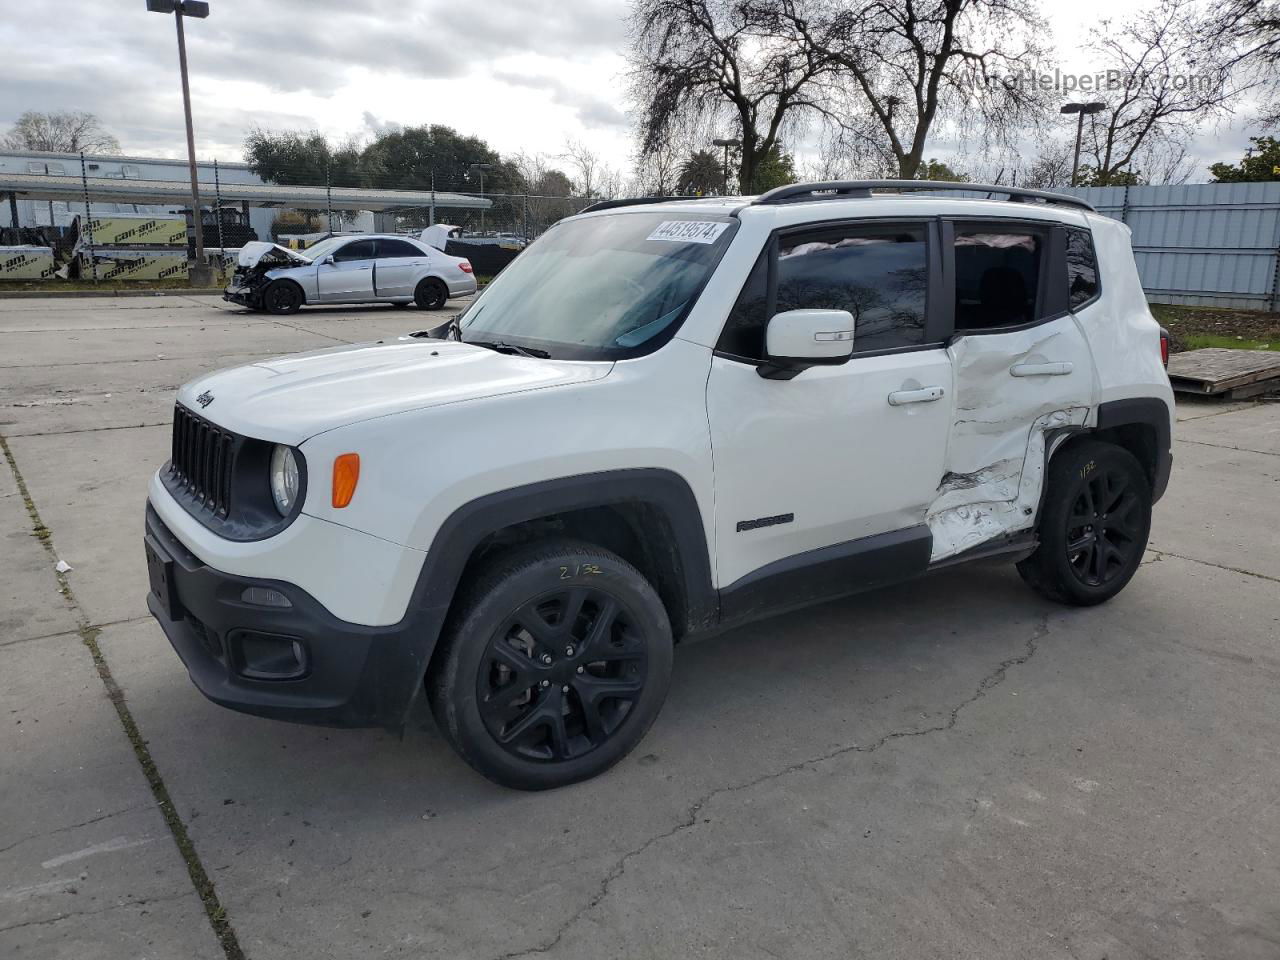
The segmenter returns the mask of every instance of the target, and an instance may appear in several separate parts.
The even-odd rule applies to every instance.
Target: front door
[[[374,240],[355,239],[333,251],[331,263],[323,262],[317,265],[317,281],[318,299],[322,302],[336,302],[373,299]]]
[[[936,228],[927,222],[861,223],[781,234],[766,249],[732,311],[712,363],[706,394],[714,465],[718,580],[724,598],[782,575],[788,594],[775,600],[798,603],[860,588],[848,578],[896,579],[924,569],[929,553],[925,515],[943,470],[953,407],[951,360],[930,317],[930,303],[941,277]],[[811,367],[788,381],[760,377],[765,320],[779,312],[802,308],[843,309],[855,315],[854,357],[842,365]],[[768,280],[771,259],[777,276],[772,292]],[[871,565],[848,562],[863,557]]]

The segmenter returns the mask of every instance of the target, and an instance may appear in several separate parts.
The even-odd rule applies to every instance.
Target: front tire
[[[287,315],[297,313],[305,300],[302,291],[296,284],[288,280],[276,280],[269,284],[263,292],[261,301],[262,307],[266,312],[276,315]]]
[[[613,766],[635,747],[656,718],[669,688],[674,643],[666,611],[652,586],[633,566],[609,551],[584,543],[561,541],[531,545],[502,554],[485,566],[459,601],[427,679],[428,697],[441,731],[461,756],[482,775],[504,786],[527,790],[549,789],[588,779]]]
[[[1139,568],[1149,535],[1152,505],[1151,486],[1146,474],[1132,453],[1114,444],[1091,440],[1067,448],[1049,462],[1045,502],[1039,526],[1039,544],[1035,552],[1016,566],[1020,574],[1035,590],[1050,599],[1071,605],[1086,606],[1102,603],[1120,592]]]
[[[448,298],[448,290],[444,283],[438,279],[429,277],[420,281],[415,290],[415,302],[420,309],[429,310],[438,310],[444,307]]]

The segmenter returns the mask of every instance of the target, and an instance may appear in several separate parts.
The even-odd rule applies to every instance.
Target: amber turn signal
[[[349,505],[354,495],[359,478],[360,468],[360,456],[356,453],[344,453],[335,459],[333,467],[332,494],[332,507],[337,508],[344,508]]]

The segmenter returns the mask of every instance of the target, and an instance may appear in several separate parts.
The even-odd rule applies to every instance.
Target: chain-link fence
[[[450,243],[464,244],[482,272],[495,273],[523,247],[559,220],[575,214],[603,197],[573,195],[565,178],[544,176],[529,184],[509,176],[488,182],[471,172],[412,168],[405,172],[347,175],[302,165],[277,167],[265,179],[246,164],[215,161],[197,163],[202,241],[210,263],[224,274],[245,242],[264,240],[302,249],[333,233],[397,233],[416,235],[434,223],[452,226]],[[181,160],[0,152],[0,224],[0,279],[177,280],[185,278],[196,245],[189,165]]]

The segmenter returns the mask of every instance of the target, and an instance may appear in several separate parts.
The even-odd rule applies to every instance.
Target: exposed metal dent
[[[1010,433],[1005,445],[1015,436],[1026,439],[1021,454],[995,461],[979,469],[962,472],[951,471],[942,478],[937,496],[928,510],[926,521],[933,535],[932,563],[996,538],[1027,530],[1034,525],[1047,461],[1045,454],[1046,434],[1064,427],[1084,425],[1089,415],[1089,406],[1081,405],[1053,411],[1037,417],[1027,435]]]

